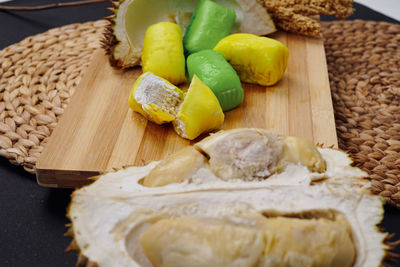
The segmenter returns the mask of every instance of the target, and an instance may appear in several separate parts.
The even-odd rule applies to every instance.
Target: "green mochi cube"
[[[235,11],[231,8],[226,8],[210,0],[199,0],[186,31],[183,41],[186,52],[190,54],[205,49],[212,49],[221,39],[230,34],[232,28],[235,22],[236,16]]]
[[[211,89],[218,99],[224,112],[232,109],[239,105],[243,101],[244,94],[240,79],[236,72],[233,68],[219,52],[209,49],[207,50],[203,50],[199,52],[191,54],[187,59],[187,66],[190,79],[195,75],[205,84]]]

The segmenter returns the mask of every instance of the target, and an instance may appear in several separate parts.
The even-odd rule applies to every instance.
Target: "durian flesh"
[[[339,266],[343,267],[352,266],[355,259],[355,248],[352,240],[350,226],[342,214],[335,214],[327,212],[333,218],[317,217],[305,219],[281,216],[273,217],[265,217],[257,213],[252,213],[240,215],[232,221],[225,219],[203,219],[184,217],[161,219],[153,224],[143,232],[140,238],[140,243],[144,252],[154,266],[250,266]]]
[[[185,30],[189,23],[190,19],[198,0],[120,0],[114,2],[114,14],[111,19],[111,23],[104,37],[105,48],[110,56],[111,62],[120,67],[126,68],[141,64],[141,55],[143,47],[143,41],[147,27],[153,24],[164,21],[175,22]],[[226,7],[235,9],[236,15],[236,22],[233,31],[253,33],[259,35],[266,35],[276,30],[274,24],[266,10],[259,1],[251,0],[216,0],[216,2]]]
[[[154,162],[142,167],[132,167],[102,176],[91,185],[74,192],[69,210],[75,240],[83,255],[100,266],[309,266],[379,266],[384,256],[385,247],[382,243],[385,235],[377,230],[376,226],[382,218],[382,203],[378,197],[370,194],[368,190],[369,183],[362,179],[366,174],[358,169],[350,166],[351,161],[345,153],[336,150],[318,148],[326,167],[320,174],[296,162],[288,162],[281,172],[277,172],[266,179],[220,179],[210,170],[209,163],[201,157],[196,149],[187,149],[184,155],[197,154],[197,160],[178,156],[177,169],[185,167],[180,173],[186,178],[174,181],[173,172],[169,173],[171,180],[162,186],[145,187],[142,180],[164,162]],[[240,129],[235,131],[240,133],[263,132],[255,129]],[[211,149],[213,144],[211,135],[205,144]],[[214,141],[220,139],[223,134],[216,134]],[[176,160],[172,159],[163,163],[167,165]],[[160,167],[158,175],[162,176],[163,171]]]

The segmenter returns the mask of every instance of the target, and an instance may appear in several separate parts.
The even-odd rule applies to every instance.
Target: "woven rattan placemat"
[[[400,25],[356,20],[357,21],[342,21],[327,23],[323,23],[326,53],[339,143],[340,148],[349,152],[358,166],[362,169],[369,172],[372,178],[372,191],[384,197],[390,203],[400,208]]]
[[[333,98],[339,143],[340,148],[349,152],[353,157],[356,164],[371,174],[373,191],[383,196],[390,203],[400,208],[400,48],[400,26],[386,23],[358,21],[342,21],[338,22],[322,23]],[[35,172],[35,164],[47,140],[80,80],[94,50],[100,46],[99,39],[105,25],[103,21],[75,24],[53,29],[47,32],[27,38],[0,51],[0,155],[9,159],[11,163],[21,165],[29,172]]]
[[[18,43],[10,46],[0,52],[0,155],[9,159],[11,163],[21,165],[29,172],[34,172],[36,162],[52,130],[56,126],[58,118],[63,112],[68,103],[70,98],[81,79],[83,73],[89,63],[90,57],[96,48],[100,46],[99,38],[103,31],[105,24],[104,20],[82,24],[75,24],[53,29],[44,33],[29,37]]]

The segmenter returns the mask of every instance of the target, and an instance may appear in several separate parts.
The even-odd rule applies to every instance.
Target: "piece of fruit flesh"
[[[285,136],[269,131],[257,129],[235,129],[237,130],[221,131],[212,135],[195,144],[193,147],[185,148],[173,154],[159,163],[143,180],[143,185],[149,187],[163,186],[172,183],[177,183],[182,182],[191,178],[199,168],[208,168],[219,178],[223,180],[238,179],[250,180],[259,179],[266,179],[275,173],[284,172],[289,163],[293,163],[307,167],[312,172],[317,172],[322,173],[326,171],[326,162],[317,148],[313,143],[305,139],[291,136]]]
[[[314,266],[348,267],[352,266],[356,255],[355,247],[351,235],[351,227],[343,215],[337,214],[334,219],[318,218],[306,219],[282,217],[268,218],[260,221],[263,227],[265,246],[261,262],[261,266]]]
[[[169,22],[160,22],[150,26],[146,31],[142,56],[142,60],[143,72],[151,72],[163,78],[176,85],[182,83],[186,80],[185,73],[185,60],[182,42],[182,29],[177,24]]]
[[[192,146],[188,146],[184,148],[171,155],[166,159],[162,161],[143,179],[142,184],[147,187],[153,187],[164,186],[173,183],[179,183],[190,177],[201,167],[206,163],[206,158],[198,151]]]
[[[268,86],[275,84],[281,79],[285,72],[288,62],[288,48],[280,42],[270,38],[257,36],[252,34],[240,33],[236,33],[228,36],[222,39],[214,48],[214,50],[220,52],[233,67],[237,72],[242,82],[258,84]]]
[[[213,266],[217,267],[228,266],[236,267],[243,266],[256,266],[258,259],[262,252],[264,243],[262,232],[250,227],[230,225],[222,223],[208,223],[200,220],[188,218],[172,218],[158,221],[152,225],[141,235],[140,240],[141,245],[146,255],[155,267],[167,266],[184,267],[190,267]]]
[[[195,75],[193,78],[185,97],[173,122],[174,130],[181,136],[190,140],[193,140],[201,134],[217,128],[224,122],[224,114],[218,100],[208,86],[206,85]]]
[[[209,158],[209,165],[213,172],[219,177],[226,179],[241,177],[250,177],[266,178],[276,172],[283,171],[290,162],[299,164],[305,166],[312,172],[322,172],[326,171],[326,163],[316,146],[309,140],[297,137],[287,136],[277,134],[271,131],[250,128],[244,129],[237,129],[221,131],[206,138],[194,145],[198,149]]]
[[[206,49],[211,49],[224,37],[231,33],[231,30],[234,24],[236,15],[234,9],[228,9],[210,0],[200,0],[197,5],[187,29],[183,41],[185,50],[190,54],[196,52]]]
[[[128,103],[131,109],[141,114],[149,120],[159,124],[173,121],[176,114],[176,109],[183,100],[185,94],[180,89],[168,82],[168,81],[149,72],[147,72],[139,76],[130,92]]]
[[[283,144],[281,136],[272,132],[253,129],[239,129],[235,130],[222,131],[212,135],[195,144],[195,147],[208,157],[209,161],[209,166],[215,175],[225,180],[237,178],[266,178],[276,171],[277,164],[282,153]]]
[[[140,237],[140,242],[144,252],[155,267],[168,266],[249,266],[297,266],[301,267],[316,266],[347,267],[352,266],[355,258],[355,249],[351,236],[351,228],[344,216],[337,214],[334,219],[320,218],[304,219],[284,217],[280,216],[271,218],[266,218],[258,214],[251,214],[252,218],[237,218],[237,223],[221,220],[214,220],[187,218],[176,218],[162,219],[152,224]],[[247,220],[248,225],[239,223]],[[253,227],[249,227],[250,222]]]
[[[143,47],[143,42],[146,29],[151,25],[162,21],[171,22],[176,22],[185,31],[197,3],[197,0],[121,0],[116,2],[114,14],[112,21],[104,38],[115,38],[115,43],[111,43],[107,42],[105,49],[110,56],[112,61],[117,66],[125,68],[141,64],[141,55]],[[273,22],[266,10],[260,2],[252,0],[216,0],[216,2],[227,8],[234,8],[236,15],[236,19],[233,31],[247,32],[262,35],[268,34],[277,30],[276,29]]]
[[[292,136],[287,136],[284,140],[283,154],[282,154],[279,165],[285,166],[287,162],[292,162],[299,163],[303,165],[308,167],[311,171],[316,172],[324,172],[326,169],[326,164],[322,156],[318,151],[315,145],[310,141],[306,139]]]
[[[199,52],[191,54],[187,59],[187,66],[190,79],[195,75],[199,77],[199,79],[209,87],[218,99],[224,112],[233,109],[241,103],[244,97],[244,94],[240,79],[236,72],[232,67],[219,52],[209,49],[207,50],[203,50]]]

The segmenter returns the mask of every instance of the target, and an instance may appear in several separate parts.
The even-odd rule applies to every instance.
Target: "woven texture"
[[[339,147],[351,154],[356,164],[371,175],[373,192],[381,195],[390,203],[400,208],[400,25],[385,23],[358,21],[345,21],[330,23],[323,23],[326,53],[339,143]]]
[[[350,153],[358,166],[372,174],[372,191],[383,196],[390,203],[400,208],[400,43],[400,26],[386,23],[358,21],[341,21],[322,24],[339,141],[340,148]],[[59,28],[31,37],[0,51],[0,155],[9,159],[11,163],[21,165],[29,172],[34,172],[36,162],[47,140],[80,80],[92,54],[100,46],[99,38],[103,31],[104,21],[98,21],[81,24],[74,24]]]
[[[64,111],[89,62],[94,50],[100,46],[99,38],[105,25],[104,21],[75,24],[53,29],[44,33],[27,38],[0,51],[0,155],[9,159],[11,163],[21,165],[29,172],[34,172],[36,162],[53,129],[56,125],[59,117]]]

